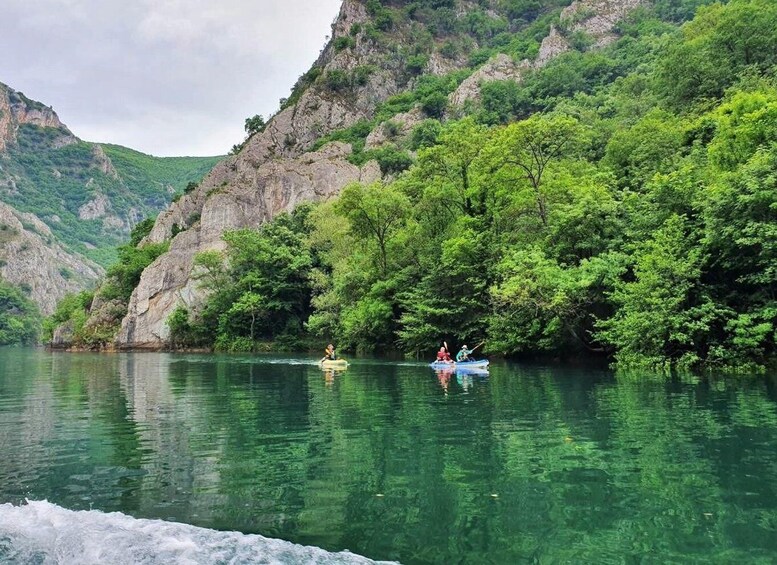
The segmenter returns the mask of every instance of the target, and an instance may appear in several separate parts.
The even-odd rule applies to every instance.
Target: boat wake
[[[235,532],[222,532],[178,523],[155,520],[136,519],[120,513],[105,513],[98,511],[71,511],[45,501],[30,501],[20,506],[0,504],[0,562],[15,564],[39,563],[44,564],[184,564],[189,565],[222,563],[227,564],[369,564],[375,562],[347,551],[332,553],[319,548],[297,545],[289,542]]]

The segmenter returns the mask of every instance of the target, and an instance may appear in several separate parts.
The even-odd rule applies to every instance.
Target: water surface
[[[132,518],[180,522],[205,529],[255,534],[338,552],[346,549],[372,559],[417,563],[720,563],[777,561],[777,410],[774,381],[767,377],[656,380],[635,374],[618,378],[603,370],[503,364],[492,367],[488,375],[437,374],[423,364],[358,361],[343,373],[324,372],[305,358],[152,354],[54,354],[32,349],[0,349],[0,504],[47,500],[63,511],[91,510],[95,521],[106,512],[120,512]],[[7,506],[0,508],[0,557],[12,559],[21,541],[2,529]]]

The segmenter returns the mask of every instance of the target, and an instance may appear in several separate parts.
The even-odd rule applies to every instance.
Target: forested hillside
[[[773,76],[777,54],[777,6],[765,0],[737,0],[700,7],[694,19],[677,30],[672,22],[690,13],[696,3],[661,2],[635,12],[619,26],[620,39],[605,49],[569,52],[519,82],[497,81],[482,85],[482,101],[460,119],[427,119],[390,148],[405,156],[388,181],[347,187],[340,197],[315,208],[305,207],[258,230],[227,234],[227,253],[200,254],[201,283],[213,291],[204,309],[195,317],[180,309],[171,321],[175,341],[248,349],[254,339],[290,341],[306,332],[335,339],[344,348],[364,351],[394,349],[428,352],[444,339],[459,343],[485,340],[488,352],[510,354],[601,352],[613,354],[621,365],[738,366],[767,363],[775,354],[777,251],[777,121],[777,89]],[[330,138],[359,138],[353,129]]]
[[[777,204],[774,173],[777,162],[777,86],[774,75],[777,52],[777,6],[766,0],[632,2],[612,30],[597,31],[597,17],[621,3],[594,0],[575,4],[559,18],[558,8],[568,3],[506,1],[454,11],[454,2],[368,2],[369,22],[351,35],[371,34],[374,42],[391,42],[391,30],[411,23],[419,42],[397,45],[407,63],[418,55],[417,73],[406,90],[379,103],[370,117],[321,137],[309,150],[350,144],[349,161],[358,166],[377,161],[383,179],[351,184],[325,203],[300,205],[259,228],[228,231],[222,236],[225,246],[196,254],[187,293],[196,288],[205,301],[182,300],[167,321],[172,346],[212,346],[224,350],[252,350],[260,341],[293,348],[312,336],[334,340],[345,350],[429,352],[441,342],[484,343],[485,352],[510,356],[594,354],[612,356],[621,366],[750,368],[768,365],[775,357]],[[450,73],[426,74],[430,60],[445,55],[467,58],[465,66]],[[292,98],[311,83],[321,89],[353,88],[327,73],[303,77]],[[336,50],[354,49],[348,39],[334,38]],[[461,93],[477,77],[475,96]],[[525,56],[543,63],[518,63]]]
[[[67,130],[22,123],[16,133],[16,142],[7,147],[6,154],[0,157],[7,190],[0,194],[1,199],[21,211],[35,214],[47,224],[58,239],[71,249],[105,266],[115,260],[115,247],[126,240],[133,225],[149,216],[154,216],[191,182],[198,182],[219,158],[158,158],[118,146],[93,144],[76,139]]]

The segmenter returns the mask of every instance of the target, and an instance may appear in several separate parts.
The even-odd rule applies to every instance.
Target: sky
[[[288,96],[295,81],[316,60],[328,37],[342,0],[0,0],[0,81],[38,101],[51,106],[76,136],[88,141],[119,144],[157,156],[212,155],[226,154],[233,145],[244,140],[244,119],[256,114],[269,115],[278,110],[279,98]]]

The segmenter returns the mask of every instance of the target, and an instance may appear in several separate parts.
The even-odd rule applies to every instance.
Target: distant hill
[[[146,218],[154,217],[189,186],[189,191],[219,161],[220,157],[190,157],[158,158],[119,146],[90,143],[80,140],[61,121],[53,109],[0,83],[0,285],[14,289],[30,300],[45,314],[50,314],[63,295],[93,287],[109,265],[116,259],[116,247],[128,240],[132,228]],[[7,310],[0,299],[0,315]],[[0,319],[0,334],[6,331]],[[14,341],[3,337],[2,342]]]
[[[126,241],[133,226],[147,217],[154,216],[171,202],[190,183],[196,183],[219,161],[220,157],[184,157],[162,158],[150,156],[124,147],[91,143],[80,140],[62,122],[53,110],[0,83],[0,200],[22,212],[34,214],[50,228],[54,236],[68,248],[106,266],[115,259],[115,247]]]

